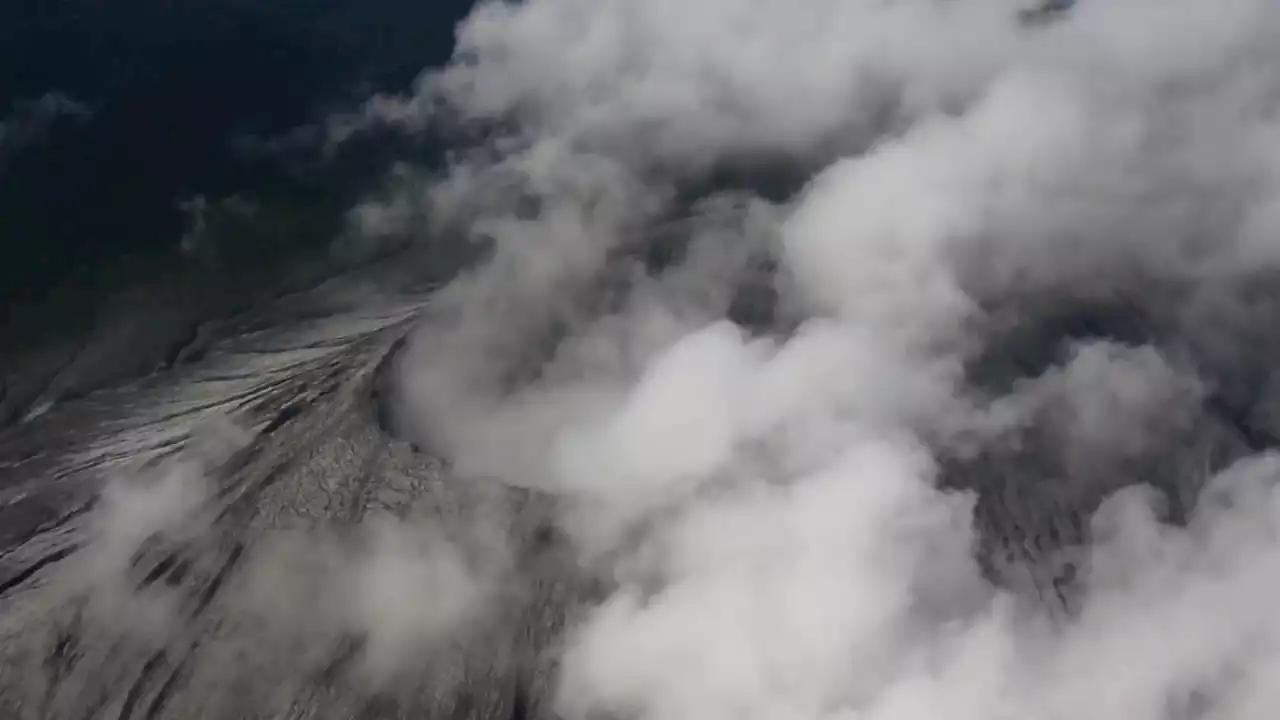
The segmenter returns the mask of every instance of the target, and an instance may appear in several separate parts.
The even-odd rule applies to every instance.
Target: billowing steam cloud
[[[1280,456],[1280,383],[1272,368],[1280,337],[1280,7],[1267,0],[1083,0],[1067,11],[1032,13],[1011,0],[533,0],[482,3],[461,27],[454,63],[424,75],[413,96],[375,98],[361,118],[332,122],[335,143],[373,121],[431,130],[456,140],[447,170],[435,178],[406,170],[400,190],[356,209],[353,225],[370,241],[411,228],[446,252],[483,258],[438,292],[399,366],[396,428],[449,463],[456,483],[501,481],[555,499],[558,525],[604,598],[573,624],[557,651],[555,712],[564,720],[1058,720],[1269,720],[1280,699]],[[526,579],[505,539],[505,517],[455,534],[407,516],[339,537],[288,533],[256,554],[228,606],[249,626],[262,673],[349,639],[370,687],[414,678],[488,622],[496,655],[510,644],[498,605]],[[150,537],[200,532],[206,491],[200,462],[109,490],[100,508],[92,592],[110,618],[138,604],[126,576]],[[171,599],[153,588],[133,623],[162,635]],[[208,451],[223,458],[244,440],[234,432]],[[458,682],[436,667],[431,683]]]
[[[533,0],[483,3],[461,28],[456,62],[423,78],[416,96],[371,102],[373,119],[479,132],[425,196],[435,235],[479,244],[488,259],[443,290],[402,377],[404,424],[465,475],[488,475],[560,494],[565,524],[587,563],[610,577],[612,594],[568,637],[557,708],[567,720],[602,717],[672,720],[722,718],[919,720],[925,718],[1264,719],[1280,699],[1280,616],[1271,600],[1280,577],[1280,465],[1265,451],[1280,251],[1280,10],[1264,0],[1088,0],[1047,23],[1022,23],[1014,2],[831,0]]]

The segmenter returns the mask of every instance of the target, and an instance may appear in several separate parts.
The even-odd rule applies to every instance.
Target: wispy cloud
[[[0,170],[9,156],[20,149],[42,138],[50,126],[60,117],[87,118],[93,114],[92,108],[60,92],[52,91],[36,99],[17,102],[0,122]]]

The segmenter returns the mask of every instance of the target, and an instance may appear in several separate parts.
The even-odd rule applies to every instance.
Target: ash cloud
[[[1277,464],[1259,416],[1267,382],[1276,263],[1277,10],[1258,0],[1082,2],[1048,22],[1027,23],[1016,2],[534,1],[482,4],[461,27],[455,63],[424,75],[412,97],[380,97],[366,108],[373,121],[478,129],[482,141],[456,153],[444,179],[410,191],[437,233],[482,247],[488,258],[443,289],[402,369],[403,414],[421,441],[464,470],[559,494],[563,523],[588,566],[605,576],[613,591],[567,638],[557,705],[562,718],[909,718],[940,717],[1262,718],[1272,702],[1279,618],[1268,605],[1275,545]],[[733,316],[742,294],[762,289],[769,295],[754,323]],[[761,188],[775,171],[808,178],[781,198]]]

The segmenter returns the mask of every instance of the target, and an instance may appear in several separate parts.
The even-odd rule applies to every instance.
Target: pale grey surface
[[[430,295],[414,288],[373,291],[357,280],[341,278],[216,323],[201,358],[143,378],[56,403],[0,435],[0,718],[261,718],[546,717],[555,636],[588,590],[549,524],[550,500],[488,481],[452,479],[442,464],[379,427],[378,370]],[[516,563],[509,589],[476,627],[432,652],[418,672],[374,684],[358,673],[361,638],[322,624],[284,629],[279,621],[245,610],[243,595],[262,550],[292,533],[327,532],[333,538],[379,512],[414,519],[415,525],[435,527],[466,549],[469,526],[482,522],[502,528]],[[97,491],[111,476],[159,474],[183,456],[193,430],[228,420],[251,432],[249,442],[209,471],[215,497],[201,513],[210,529],[183,541],[149,541],[133,558],[130,580],[138,589],[167,584],[178,599],[178,624],[160,630],[132,628],[92,610],[91,593],[74,580],[86,575]],[[281,589],[286,616],[304,617],[313,598],[297,592]],[[99,344],[114,353],[146,354],[146,343],[120,346],[103,338]],[[132,319],[145,326],[149,308],[134,307]],[[72,361],[63,365],[64,377],[76,372]],[[369,268],[369,277],[391,269]]]

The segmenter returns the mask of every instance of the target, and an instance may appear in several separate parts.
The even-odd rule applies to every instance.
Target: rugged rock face
[[[6,431],[0,443],[0,658],[0,716],[12,718],[235,718],[544,717],[554,638],[587,589],[549,525],[550,499],[490,482],[453,479],[445,466],[386,433],[379,423],[379,373],[426,299],[411,291],[343,301],[349,279],[340,279],[221,322],[199,358],[144,378],[59,403]],[[472,629],[450,637],[414,675],[367,679],[370,636],[355,625],[307,620],[339,589],[326,574],[323,560],[358,553],[363,541],[354,530],[376,516],[412,519],[470,561],[487,562],[476,527],[500,528],[501,553],[514,568]],[[148,495],[146,487],[204,487],[203,502],[160,508],[178,523],[161,528],[145,513],[116,524],[103,488],[110,480]]]

